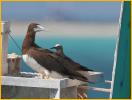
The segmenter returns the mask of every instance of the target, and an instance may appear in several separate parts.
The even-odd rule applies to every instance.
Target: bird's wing
[[[87,78],[82,75],[74,70],[73,71],[70,67],[69,69],[70,63],[68,64],[66,64],[64,59],[59,56],[58,57],[55,53],[51,52],[47,52],[47,48],[46,51],[46,53],[44,49],[31,48],[28,52],[29,56],[33,57],[40,65],[44,67],[50,71],[54,71],[60,73],[60,74],[68,76],[69,78],[78,79],[84,81],[88,81]],[[49,49],[48,51],[50,51]]]
[[[75,70],[86,71],[94,71],[92,69],[88,69],[88,68],[82,65],[81,65],[78,63],[74,61],[70,58],[66,56],[65,55],[65,59],[69,61],[71,63],[72,63]]]
[[[35,43],[33,45],[34,47],[41,48],[40,46]]]
[[[43,48],[38,45],[35,43],[34,43],[32,48],[35,48],[33,49],[37,48],[37,50],[40,50],[38,51],[43,52],[43,51],[46,52],[54,53],[48,49]]]

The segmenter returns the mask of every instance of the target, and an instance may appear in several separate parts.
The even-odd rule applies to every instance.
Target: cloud
[[[77,38],[81,38],[98,37],[116,37],[118,32],[118,23],[85,23],[69,22],[50,22],[40,21],[42,22],[37,22],[40,24],[46,27],[48,31],[39,33],[36,35],[39,37],[48,37],[52,38],[59,37],[72,38],[70,37]],[[23,38],[26,33],[27,29],[27,28],[30,22],[12,22],[11,25],[11,29],[16,36],[23,36]]]

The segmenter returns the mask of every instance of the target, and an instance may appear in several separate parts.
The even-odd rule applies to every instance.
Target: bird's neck
[[[61,56],[64,56],[63,49],[58,49],[56,53]]]
[[[23,42],[22,49],[23,53],[26,53],[29,49],[29,48],[34,46],[35,42],[35,32],[31,33],[32,32],[27,32],[27,34]]]

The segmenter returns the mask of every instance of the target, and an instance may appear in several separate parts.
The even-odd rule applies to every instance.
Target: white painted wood
[[[21,58],[21,56],[16,54],[17,53],[10,53],[12,54],[8,54],[8,58],[10,59]]]
[[[55,96],[56,99],[60,99],[61,94],[61,90],[62,89],[58,88],[56,93]]]
[[[108,80],[105,80],[105,83],[111,84],[112,81]]]
[[[76,86],[84,84],[85,83],[77,80],[66,79],[68,78],[62,79],[46,79],[32,78],[19,77],[5,76],[1,76],[2,80],[2,85],[17,86],[32,87],[47,88],[64,88],[69,87]]]
[[[100,92],[106,92],[110,93],[111,91],[111,89],[101,88],[88,86],[80,86],[79,88],[88,90],[92,90]]]
[[[2,28],[1,32],[2,30],[2,33],[9,33],[10,31],[10,23],[7,21],[3,21],[1,22]]]
[[[2,86],[6,87],[5,86],[9,87],[13,86],[15,86],[13,87],[18,86],[17,91],[19,91],[22,93],[15,96],[16,98],[23,97],[28,98],[28,94],[27,96],[24,92],[24,96],[23,93],[26,88],[27,92],[32,92],[29,97],[31,98],[34,97],[35,94],[33,94],[37,92],[31,90],[35,90],[33,89],[36,88],[36,91],[41,91],[43,88],[43,94],[44,94],[43,96],[41,92],[40,94],[40,98],[53,98],[57,99],[62,98],[77,98],[77,90],[78,86],[85,84],[87,84],[87,82],[77,81],[79,80],[74,80],[66,78],[60,79],[42,79],[41,75],[38,74],[40,73],[32,73],[22,72],[23,76],[28,76],[26,77],[21,77],[5,76],[1,76],[2,80]],[[4,92],[4,96],[6,97],[7,96]],[[89,75],[93,75],[93,71],[92,73]],[[38,94],[36,94],[36,97],[38,97]],[[15,88],[10,88],[13,89],[17,89]],[[13,90],[11,91],[15,91],[17,90]],[[8,93],[8,94],[12,95],[9,93]],[[48,91],[50,92],[47,92]]]
[[[78,85],[81,85],[81,82],[80,81],[77,81],[77,80],[75,81],[75,80],[66,79],[66,78],[65,79],[48,79],[47,81],[46,79],[39,79],[39,78],[12,77],[12,76],[1,76],[2,79],[2,86],[8,86],[9,87],[9,86],[18,86],[19,87],[19,89],[22,89],[22,90],[20,90],[22,92],[23,89],[22,89],[22,86],[23,88],[26,88],[26,87],[29,88],[30,87],[30,89],[27,89],[27,91],[30,91],[31,92],[31,88],[36,88],[36,91],[41,88],[42,89],[46,90],[45,92],[43,92],[44,95],[46,95],[47,94],[48,96],[42,96],[42,93],[40,94],[42,97],[56,98],[56,99],[59,99],[59,98],[77,98],[77,87]],[[46,91],[49,91],[49,94],[48,95]],[[23,94],[20,95],[19,93],[20,97],[22,97]],[[48,90],[46,90],[47,88]],[[17,95],[16,97],[18,97]],[[83,81],[82,84],[83,84]],[[15,88],[12,88],[15,89]],[[16,90],[19,91],[19,90]],[[14,91],[16,91],[14,90]],[[32,91],[33,92],[33,91]],[[27,92],[28,93],[28,92]],[[24,95],[25,96],[25,95]],[[27,95],[26,96],[27,96]]]
[[[56,89],[49,89],[49,95],[50,93],[49,98],[53,98],[58,97],[56,95],[58,90]],[[60,97],[59,96],[59,98],[60,98]]]
[[[66,88],[66,87],[78,86],[78,85],[87,84],[87,82],[83,82],[78,80],[72,80],[73,79],[63,78],[63,79],[42,79],[41,75],[38,73],[33,74],[33,73],[26,73],[26,72],[22,72],[23,74],[22,76],[27,76],[27,77],[12,77],[12,76],[2,76],[2,85],[25,86],[25,87],[42,87],[42,88]],[[92,72],[89,74],[89,79],[90,77],[93,77],[93,76],[95,77],[95,79],[100,79],[100,80],[103,80],[103,79],[97,78],[95,76],[97,76],[98,77],[98,74],[99,72]],[[94,74],[96,75],[94,76]],[[39,76],[37,77],[37,75]],[[34,76],[33,78],[32,76]],[[100,74],[99,75],[100,76]],[[101,74],[101,75],[103,75]],[[27,77],[29,77],[27,78]],[[36,77],[36,78],[35,77]],[[102,78],[103,78],[103,77]],[[99,80],[98,80],[99,81]]]
[[[74,99],[77,98],[77,86],[71,86],[73,87],[61,88],[60,91],[60,98],[68,99],[69,97],[69,99],[74,98]]]
[[[8,67],[7,60],[8,46],[8,34],[10,31],[10,23],[8,22],[1,22],[2,28],[2,75],[4,75],[8,73]]]
[[[12,75],[16,75],[20,73],[21,60],[21,56],[20,56],[15,53],[10,53],[12,54],[8,54],[7,63],[8,61],[8,74]]]
[[[99,72],[89,71],[79,71],[79,73],[88,78],[89,82],[94,83],[99,83],[104,82],[104,73],[103,72]]]
[[[5,76],[0,77],[2,78],[2,85],[15,86],[31,87],[46,88],[59,88],[60,86],[60,81],[62,80],[56,79],[51,80],[49,79],[47,80],[43,79],[31,78],[19,77]]]

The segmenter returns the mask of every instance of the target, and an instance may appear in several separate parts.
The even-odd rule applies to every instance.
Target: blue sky
[[[70,21],[81,21],[86,22],[84,21],[101,22],[117,22],[119,18],[120,8],[121,3],[119,2],[3,2],[2,5],[2,16],[3,20],[7,20],[12,21],[16,20],[19,21],[44,20]]]

